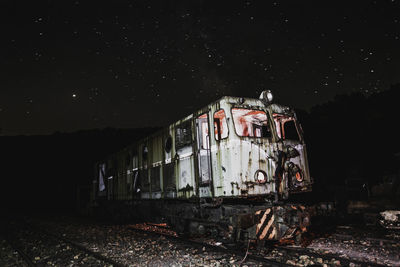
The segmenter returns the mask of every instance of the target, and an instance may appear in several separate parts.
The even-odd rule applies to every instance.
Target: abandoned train
[[[259,99],[235,97],[223,97],[190,115],[149,136],[96,164],[91,204],[99,212],[108,212],[114,216],[134,217],[152,221],[159,220],[166,222],[180,233],[187,233],[191,235],[210,235],[234,242],[242,242],[248,240],[277,240],[299,236],[310,224],[310,215],[306,207],[298,203],[287,203],[289,194],[311,192],[312,182],[309,171],[305,146],[301,127],[293,110],[289,107],[273,103],[271,91],[263,91]]]

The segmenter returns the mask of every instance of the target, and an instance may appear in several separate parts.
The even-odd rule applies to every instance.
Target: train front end
[[[222,179],[216,181],[215,192],[216,196],[225,196],[229,195],[252,202],[252,209],[246,208],[237,214],[236,228],[241,232],[242,238],[246,239],[269,240],[281,240],[300,236],[310,224],[310,214],[305,206],[299,203],[290,203],[290,195],[308,192],[312,190],[312,181],[309,170],[306,149],[302,129],[298,121],[294,110],[286,106],[272,103],[272,93],[264,90],[259,99],[239,98],[228,98],[226,109],[230,108],[231,122],[230,136],[226,143],[218,143],[214,173]]]

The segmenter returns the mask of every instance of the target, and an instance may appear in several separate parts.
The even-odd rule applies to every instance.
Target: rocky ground
[[[0,238],[0,266],[8,267],[9,266],[21,266],[23,267],[28,266],[25,262],[23,258],[19,255],[17,251],[14,250],[8,242],[8,241],[1,237]]]
[[[390,266],[400,266],[400,233],[395,231],[389,231],[374,227],[365,228],[361,228],[358,226],[338,226],[334,232],[326,237],[321,237],[314,240],[312,242],[307,248],[314,251],[322,253],[332,253],[337,254],[344,258],[362,260]]]
[[[242,261],[243,256],[215,250],[206,246],[197,246],[160,236],[131,230],[130,225],[108,225],[71,217],[54,216],[50,218],[26,219],[30,224],[34,224],[47,231],[81,244],[92,251],[97,252],[126,266],[262,266],[262,263],[251,260]],[[305,255],[301,252],[292,253],[278,248],[264,250],[264,257],[280,261],[287,264],[299,266],[341,266],[345,265],[358,266],[354,263],[346,264],[339,256],[353,260],[366,260],[389,266],[399,266],[400,244],[396,236],[372,235],[364,230],[355,231],[352,227],[344,226],[328,236],[315,238],[308,247],[309,250],[324,254],[329,253],[337,253],[338,257],[327,259],[317,256]],[[33,262],[46,266],[83,266],[108,266],[110,265],[97,259],[62,241],[48,240],[44,237],[20,228],[14,228],[13,238],[21,245],[23,250],[32,257]],[[22,259],[4,239],[0,239],[0,251],[1,255],[0,266],[25,266]]]
[[[107,262],[98,259],[79,249],[72,246],[64,241],[52,238],[40,232],[35,231],[26,225],[26,224],[16,220],[6,225],[2,225],[1,233],[2,239],[1,248],[2,260],[2,266],[88,266],[108,266]],[[21,254],[22,252],[28,260],[24,260]]]
[[[54,218],[50,220],[39,219],[31,220],[30,222],[43,228],[80,244],[95,252],[99,252],[103,255],[127,266],[238,266],[242,258],[237,255],[214,251],[205,247],[195,247],[160,236],[137,232],[130,230],[129,225],[112,225],[98,224],[68,217],[55,220]],[[78,261],[72,262],[71,260],[69,266],[104,266],[100,263],[83,263]],[[26,247],[31,247],[31,242],[39,242],[40,237],[28,237],[25,241]],[[260,266],[262,265],[248,260],[243,266]],[[76,253],[77,260],[81,259],[84,255]],[[60,258],[64,258],[68,258],[68,255],[59,254]],[[13,251],[9,247],[8,254],[13,256]],[[37,247],[36,251],[40,251],[41,247]],[[59,266],[65,266],[62,264],[55,264]],[[41,255],[37,254],[40,259],[42,259]],[[52,261],[46,265],[52,265]]]

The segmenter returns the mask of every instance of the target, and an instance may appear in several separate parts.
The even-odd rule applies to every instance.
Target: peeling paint
[[[155,185],[160,185],[159,195],[142,194],[143,198],[149,197],[162,198],[165,191],[164,184],[172,177],[163,177],[166,173],[164,170],[168,164],[173,164],[175,171],[167,173],[174,176],[176,188],[175,192],[177,197],[181,198],[202,197],[248,197],[260,195],[273,196],[279,186],[279,197],[286,198],[289,192],[311,191],[311,180],[308,167],[307,157],[301,131],[294,112],[290,108],[277,104],[272,104],[265,106],[261,100],[255,99],[228,97],[223,98],[171,125],[167,128],[143,140],[116,154],[118,165],[113,194],[119,199],[131,199],[132,195],[128,188],[132,189],[132,174],[127,173],[127,170],[140,169],[142,192],[157,192]],[[299,131],[297,140],[285,139],[285,125],[290,122]],[[259,184],[254,175],[261,169],[267,176],[266,183]],[[282,173],[277,174],[279,152],[285,155]],[[160,168],[159,175],[152,177],[153,168]],[[202,182],[208,184],[208,190],[202,185],[201,196],[198,188]],[[168,138],[170,143],[167,153],[165,143]],[[188,186],[194,189],[189,192],[184,190]],[[213,134],[209,134],[209,129],[214,129]],[[132,159],[127,165],[127,157]],[[151,179],[160,179],[157,183]],[[282,176],[277,180],[276,175]],[[172,188],[167,188],[170,193]]]
[[[124,200],[177,199],[193,203],[198,200],[212,206],[221,205],[225,199],[257,201],[265,203],[263,211],[249,214],[248,206],[242,210],[246,213],[239,216],[234,213],[236,208],[230,208],[232,215],[225,215],[224,210],[208,211],[216,213],[215,218],[229,218],[225,223],[239,222],[232,227],[253,222],[252,230],[248,229],[249,233],[258,234],[259,239],[274,239],[292,235],[296,229],[295,219],[306,217],[306,210],[295,205],[291,208],[274,206],[270,211],[271,217],[269,223],[257,222],[255,217],[266,212],[265,205],[271,205],[278,200],[286,200],[290,194],[310,191],[312,183],[309,171],[306,149],[301,128],[295,113],[291,108],[277,104],[266,104],[258,99],[231,97],[223,97],[217,101],[170,125],[162,130],[131,145],[96,165],[95,199],[106,198],[110,200]],[[292,216],[287,217],[293,224],[283,223],[284,214],[282,209],[295,211]],[[184,218],[174,218],[177,223]],[[199,216],[200,212],[189,216]],[[104,174],[98,174],[105,168]],[[297,226],[306,227],[297,222]],[[270,226],[265,230],[264,225]]]

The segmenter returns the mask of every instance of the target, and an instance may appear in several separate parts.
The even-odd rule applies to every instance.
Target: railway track
[[[92,256],[97,259],[105,262],[106,263],[110,264],[114,267],[125,267],[126,265],[120,263],[97,252],[91,250],[82,245],[68,239],[64,237],[54,234],[48,232],[42,229],[38,228],[37,229],[37,231],[42,233],[55,240],[60,240],[86,253],[87,254]],[[32,227],[35,228],[37,228],[36,227]]]
[[[32,260],[30,256],[28,255],[16,245],[16,243],[11,240],[8,235],[3,233],[2,236],[5,241],[9,244],[12,249],[18,253],[18,254],[23,260],[26,264],[27,266],[32,267],[36,266],[34,262]]]
[[[120,263],[97,252],[91,250],[82,245],[68,239],[57,234],[54,234],[29,223],[19,221],[18,226],[8,227],[2,236],[7,242],[21,257],[28,266],[34,266],[51,265],[47,261],[51,261],[59,266],[67,265],[71,264],[71,261],[75,261],[75,264],[90,266],[104,266],[123,267],[127,266]],[[87,261],[82,261],[77,255],[83,256]],[[48,254],[39,254],[44,252]],[[35,251],[36,247],[39,248]],[[70,250],[66,253],[64,252]]]
[[[173,239],[191,246],[198,247],[206,247],[210,249],[226,253],[232,255],[232,254],[239,255],[243,258],[241,262],[236,262],[236,264],[242,265],[248,260],[252,260],[262,264],[266,266],[278,267],[292,267],[292,265],[272,259],[270,259],[260,256],[251,254],[251,252],[240,250],[236,248],[231,248],[220,245],[211,244],[206,242],[202,242],[198,240],[184,238],[172,233],[169,231],[166,232],[164,226],[157,226],[153,224],[147,224],[154,230],[155,227],[161,228],[161,231],[156,231],[148,230],[141,228],[133,226],[130,227],[131,230],[148,234],[155,235],[161,235],[167,238]]]
[[[171,246],[180,251],[193,251],[193,255],[214,258],[214,262],[223,262],[227,260],[229,264],[236,265],[258,266],[261,264],[265,266],[305,266],[354,266],[368,266],[375,267],[388,266],[372,262],[366,262],[361,260],[351,260],[338,254],[329,254],[302,247],[270,245],[261,249],[256,249],[255,245],[251,243],[247,244],[247,248],[232,246],[204,238],[190,239],[178,235],[166,225],[158,224],[141,224],[143,228],[138,228],[138,225],[126,226],[122,228],[129,237],[129,230],[144,233],[137,235],[132,233],[136,240],[149,240],[144,242],[162,244],[166,252]],[[65,232],[52,227],[48,228],[42,224],[29,221],[25,222],[21,221],[16,225],[2,230],[3,234],[9,235],[4,240],[19,254],[18,261],[25,261],[27,266],[45,265],[49,261],[61,266],[74,260],[74,264],[81,265],[126,266],[131,262],[138,262],[132,257],[120,256],[124,249],[136,251],[136,248],[127,245],[115,248],[113,253],[109,253],[108,249],[101,249],[101,253],[89,248],[88,243],[74,237],[70,239],[60,234]],[[61,253],[68,244],[71,248],[69,253]],[[370,238],[377,244],[387,240]],[[30,250],[34,246],[39,248],[35,251]],[[54,257],[62,258],[57,261]],[[68,237],[75,236],[68,233]],[[176,256],[185,254],[176,253]],[[157,236],[166,238],[153,238]],[[57,252],[54,244],[58,246]],[[146,249],[153,246],[145,246]],[[23,232],[18,234],[18,230]],[[185,257],[190,257],[186,253]],[[45,243],[41,246],[40,242]],[[128,238],[127,240],[135,240]]]
[[[353,264],[357,266],[368,267],[366,266],[373,267],[385,267],[386,265],[377,264],[377,263],[361,261],[357,260],[351,260],[346,258],[340,257],[340,256],[336,254],[324,253],[324,254],[311,251],[306,248],[288,247],[280,246],[275,247],[280,250],[284,250],[290,253],[295,253],[303,255],[307,255],[311,257],[318,258],[320,258],[328,260],[339,260],[341,265],[348,266],[349,266]]]
[[[198,239],[188,239],[174,234],[171,230],[164,226],[159,226],[155,224],[147,224],[145,227],[131,226],[130,229],[140,232],[156,235],[161,235],[168,238],[184,242],[190,245],[207,247],[214,250],[222,251],[229,254],[241,255],[243,259],[239,264],[245,264],[246,260],[252,260],[266,265],[267,266],[292,266],[297,263],[293,259],[301,257],[305,258],[309,257],[311,259],[323,259],[319,262],[310,260],[311,264],[309,265],[317,266],[321,266],[326,262],[331,262],[331,265],[342,266],[378,267],[384,267],[384,265],[372,262],[368,262],[357,260],[353,260],[341,257],[337,254],[317,253],[306,248],[298,247],[277,246],[273,246],[267,249],[270,250],[275,250],[282,255],[279,260],[264,255],[258,250],[248,248],[246,251],[242,249],[228,247],[218,243],[203,242]]]
[[[369,237],[365,237],[364,240],[375,243],[380,244],[387,243],[392,244],[396,244],[400,242],[400,240],[391,239],[385,238]],[[334,237],[338,239],[348,241],[353,239],[355,238],[351,235],[347,234],[333,234]]]

